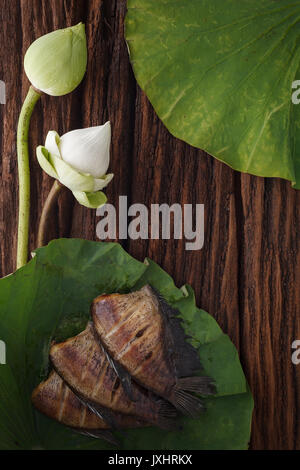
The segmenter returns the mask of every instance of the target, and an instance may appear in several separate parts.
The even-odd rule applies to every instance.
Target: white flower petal
[[[102,206],[107,203],[107,198],[104,193],[100,191],[96,192],[85,192],[73,191],[74,196],[80,204],[88,208],[95,209],[96,209]]]
[[[60,152],[59,148],[60,138],[57,132],[55,131],[49,131],[46,138],[45,145],[46,148],[50,154],[60,157]]]
[[[57,179],[65,186],[74,191],[85,191],[89,192],[94,190],[94,178],[90,175],[80,173],[65,162],[60,158],[54,155],[51,155],[51,161],[57,173],[58,177]]]
[[[55,178],[59,177],[52,162],[50,153],[48,151],[45,147],[39,146],[36,151],[37,158],[40,165],[45,172],[50,176],[54,178]]]
[[[102,178],[98,179],[94,179],[94,191],[98,191],[103,189],[104,188],[110,183],[114,176],[113,174],[107,174]]]
[[[95,178],[99,178],[106,174],[109,164],[110,153],[111,131],[110,122],[108,122],[102,126],[93,127],[84,129],[75,130],[67,133],[60,138],[60,152],[62,159],[74,168],[84,173],[90,174]]]

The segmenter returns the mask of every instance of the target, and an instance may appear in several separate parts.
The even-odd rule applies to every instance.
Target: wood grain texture
[[[13,271],[15,264],[17,217],[16,127],[21,104],[29,85],[23,72],[22,61],[25,51],[34,39],[50,31],[84,21],[87,25],[89,56],[87,77],[75,92],[63,98],[43,97],[34,114],[31,127],[31,148],[43,143],[48,130],[54,129],[61,133],[80,127],[100,124],[110,118],[113,132],[111,167],[116,176],[107,191],[110,203],[118,205],[118,195],[127,195],[129,204],[136,202],[143,203],[150,207],[151,203],[205,204],[205,245],[201,251],[185,251],[185,240],[152,240],[122,241],[125,248],[140,261],[149,256],[160,264],[175,280],[178,286],[189,282],[195,290],[198,305],[212,314],[238,347],[243,365],[255,399],[251,449],[300,449],[300,368],[291,363],[291,344],[294,339],[300,339],[300,237],[300,191],[293,190],[288,182],[241,175],[199,150],[195,149],[172,137],[158,119],[147,99],[136,84],[129,61],[123,30],[126,0],[48,0],[2,0],[0,7],[0,79],[7,83],[7,105],[0,105],[1,188],[0,192],[1,274],[5,275]],[[54,214],[48,237],[69,236],[96,240],[97,213],[77,205],[69,191],[64,191]],[[31,160],[32,175],[31,250],[35,247],[38,222],[42,207],[52,183],[51,179],[41,171],[33,154]]]

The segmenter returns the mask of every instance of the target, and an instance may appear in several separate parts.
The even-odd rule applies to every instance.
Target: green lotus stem
[[[28,139],[28,135],[31,116],[35,106],[42,94],[36,90],[31,86],[22,107],[18,123],[17,140],[18,167],[19,183],[19,209],[18,232],[17,255],[17,269],[26,264],[28,260],[28,247],[29,229],[30,207],[30,171],[29,160]]]
[[[57,202],[61,190],[64,186],[56,180],[55,181],[49,193],[44,205],[42,212],[39,226],[37,244],[37,249],[45,245],[47,241],[47,228],[49,220],[50,220],[53,208]]]

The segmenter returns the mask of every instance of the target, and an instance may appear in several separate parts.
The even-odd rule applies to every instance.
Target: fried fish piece
[[[166,402],[136,384],[133,385],[132,390],[134,397],[134,401],[130,399],[123,389],[121,382],[107,355],[102,347],[90,321],[87,328],[80,334],[64,342],[52,345],[50,352],[50,358],[56,371],[74,392],[92,411],[96,413],[114,428],[119,428],[119,424],[115,419],[115,413],[121,413],[137,417],[147,422],[165,429],[170,429],[174,428],[175,409]]]
[[[47,379],[39,384],[34,390],[32,394],[32,402],[36,409],[42,413],[55,420],[82,433],[93,437],[102,438],[112,443],[117,443],[109,430],[109,424],[94,413],[86,406],[82,402],[71,390],[56,372],[52,371]],[[126,415],[116,414],[115,417],[119,427],[123,429],[141,427],[146,425],[136,417]]]
[[[214,387],[212,381],[209,377],[201,377],[192,375],[202,369],[197,351],[188,343],[177,311],[170,307],[158,293],[148,285],[138,291],[127,294],[121,294],[101,295],[94,300],[91,307],[91,313],[95,329],[105,348],[116,364],[120,364],[138,383],[169,401],[179,410],[185,414],[195,416],[203,407],[203,401],[189,392],[194,392],[203,395],[210,395],[214,393]]]

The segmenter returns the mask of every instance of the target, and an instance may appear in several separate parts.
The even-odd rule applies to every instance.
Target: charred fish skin
[[[47,380],[39,384],[34,390],[32,394],[32,402],[36,409],[50,418],[54,419],[64,425],[76,432],[87,436],[99,439],[103,439],[112,444],[117,446],[118,442],[110,431],[107,423],[94,413],[86,406],[82,402],[71,390],[56,372],[52,371]],[[120,414],[115,416],[117,422],[120,429],[138,428],[147,426],[148,425],[137,418]]]
[[[36,409],[48,416],[67,426],[79,429],[88,429],[92,430],[99,429],[110,429],[107,423],[89,410],[77,397],[54,370],[50,374],[48,379],[37,386],[32,393],[32,401]]]
[[[52,345],[50,352],[50,358],[55,369],[77,396],[92,410],[108,422],[111,427],[118,429],[118,424],[115,420],[115,413],[120,413],[137,417],[152,424],[168,429],[174,426],[173,421],[174,413],[163,400],[158,401],[153,399],[151,394],[136,384],[132,384],[135,401],[130,400],[123,388],[120,380],[105,353],[94,330],[93,324],[89,322],[87,328],[80,334],[62,343]]]
[[[93,302],[91,308],[91,313],[95,329],[102,343],[114,360],[122,365],[137,382],[168,400],[178,409],[185,414],[195,416],[204,408],[203,401],[191,394],[195,392],[202,395],[214,395],[213,381],[207,377],[191,376],[202,369],[197,351],[188,343],[177,311],[167,304],[161,296],[150,286],[146,285],[138,291],[127,294],[116,294],[97,297]]]
[[[108,352],[116,362],[120,363],[139,383],[144,384],[150,389],[162,396],[168,395],[175,383],[174,375],[171,370],[171,365],[163,347],[164,340],[164,324],[163,319],[159,312],[157,300],[151,296],[147,295],[148,291],[144,288],[140,291],[123,295],[119,294],[100,296],[93,301],[91,311],[95,329]],[[150,386],[155,384],[154,388]]]
[[[36,387],[32,393],[32,402],[36,409],[42,413],[69,427],[86,432],[93,432],[101,430],[106,430],[110,429],[108,424],[88,408],[72,391],[59,375],[53,370],[47,379]],[[137,417],[133,416],[118,414],[114,415],[120,429],[145,427],[147,424]]]

